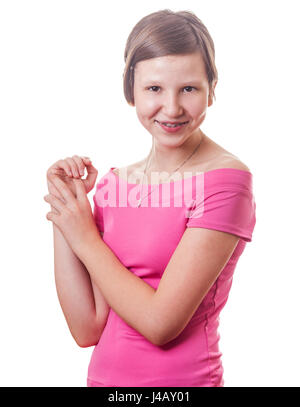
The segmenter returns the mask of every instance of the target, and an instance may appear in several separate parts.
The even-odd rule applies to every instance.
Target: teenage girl
[[[255,203],[252,190],[252,173],[241,160],[208,137],[201,129],[208,107],[212,105],[217,78],[214,43],[207,29],[194,13],[187,11],[174,12],[162,9],[145,17],[136,24],[128,38],[125,51],[124,92],[127,102],[136,108],[138,119],[152,136],[152,149],[143,160],[122,168],[111,167],[98,182],[93,196],[94,206],[93,212],[87,195],[95,186],[98,172],[89,158],[75,155],[56,162],[47,171],[49,194],[43,198],[51,205],[51,211],[46,216],[53,224],[54,237],[55,279],[59,301],[73,338],[80,347],[95,346],[88,369],[87,386],[165,386],[169,387],[224,386],[223,371],[218,333],[219,315],[227,300],[235,268],[247,242],[251,242],[255,221]],[[83,179],[85,168],[88,175]]]

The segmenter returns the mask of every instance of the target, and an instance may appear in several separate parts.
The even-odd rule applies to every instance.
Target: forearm
[[[154,295],[156,290],[130,271],[120,262],[111,249],[107,246],[103,240],[99,237],[94,243],[85,247],[83,251],[79,256],[89,273],[93,281],[100,289],[107,302],[114,311],[117,314],[129,325],[139,332],[151,342],[157,344],[157,326],[155,322],[155,318],[153,306]]]
[[[89,343],[93,344],[97,342],[97,337],[101,336],[99,321],[97,322],[94,296],[89,274],[87,272],[85,267],[71,249],[63,236],[57,227],[53,224],[55,280],[56,288],[60,304],[64,315],[71,333],[77,343],[81,346],[88,346]]]

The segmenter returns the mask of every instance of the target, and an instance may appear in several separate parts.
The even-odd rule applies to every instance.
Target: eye
[[[158,87],[160,86],[153,86],[146,88],[149,90],[153,89],[154,92],[157,93],[156,89],[160,88]],[[191,89],[189,90],[195,89],[196,91],[196,88],[191,86],[187,86],[182,89]],[[191,91],[186,92],[189,93],[191,93]]]
[[[196,88],[191,86],[187,86],[183,89],[195,89],[196,91]],[[190,93],[192,92],[188,92],[186,93]]]
[[[150,90],[152,88],[160,88],[157,86],[152,86],[146,89]]]

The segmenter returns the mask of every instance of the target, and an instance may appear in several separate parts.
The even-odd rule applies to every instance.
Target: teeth
[[[188,122],[184,122],[179,124],[170,124],[162,122],[160,123],[168,127],[174,128],[175,127],[177,127],[186,123]],[[157,122],[159,123],[158,120]]]
[[[182,124],[173,124],[161,123],[168,127],[177,127],[181,125]]]

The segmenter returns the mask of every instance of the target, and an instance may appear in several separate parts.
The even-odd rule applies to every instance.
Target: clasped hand
[[[87,197],[87,193],[86,186],[81,178],[76,179],[72,177],[73,187],[73,192],[63,180],[54,171],[48,170],[47,175],[49,190],[49,194],[44,196],[44,200],[52,206],[51,211],[47,213],[46,218],[54,223],[59,229],[64,236],[72,250],[79,258],[83,255],[85,248],[93,244],[96,240],[101,238],[94,219],[90,203]],[[95,182],[97,171],[93,171],[88,168],[90,182],[91,175]]]

